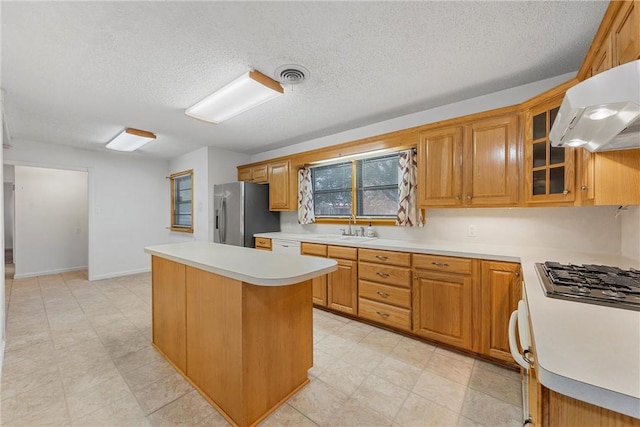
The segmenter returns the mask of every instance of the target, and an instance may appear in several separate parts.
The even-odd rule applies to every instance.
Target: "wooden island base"
[[[152,260],[153,344],[185,377],[232,425],[249,426],[257,424],[308,382],[307,372],[313,365],[312,289],[310,280],[288,286],[258,286],[212,273],[153,255]]]

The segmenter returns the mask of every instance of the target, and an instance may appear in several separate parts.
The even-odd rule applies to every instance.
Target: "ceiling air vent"
[[[309,71],[305,67],[298,65],[289,64],[278,67],[275,72],[275,77],[283,84],[294,85],[302,83],[309,75]]]

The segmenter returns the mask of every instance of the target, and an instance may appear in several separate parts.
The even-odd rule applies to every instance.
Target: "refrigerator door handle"
[[[224,198],[223,198],[221,202],[220,215],[220,243],[226,243],[226,202]]]

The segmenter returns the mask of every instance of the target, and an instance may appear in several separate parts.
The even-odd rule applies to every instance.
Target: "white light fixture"
[[[127,128],[105,145],[107,148],[120,151],[133,151],[139,148],[157,138],[156,135],[150,132],[131,128]]]
[[[586,141],[579,139],[572,139],[568,141],[564,144],[570,147],[579,147],[587,144],[587,141]]]
[[[588,117],[592,120],[600,120],[613,116],[613,115],[619,113],[617,112],[619,111],[604,107],[600,107],[595,109],[588,113]]]
[[[283,94],[284,90],[280,83],[256,71],[252,70],[244,74],[194,105],[185,110],[185,114],[191,117],[211,123],[219,123],[273,99]]]

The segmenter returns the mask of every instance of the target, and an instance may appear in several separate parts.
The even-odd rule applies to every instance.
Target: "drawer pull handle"
[[[432,262],[432,266],[433,265],[440,267],[447,267],[450,265],[446,263],[437,262],[433,261],[435,262]]]
[[[385,261],[389,258],[387,256],[377,255],[376,254],[376,258],[380,259],[379,260]]]
[[[381,296],[382,297],[387,298],[390,294],[387,293],[382,291],[377,291],[377,294]]]
[[[384,318],[388,318],[389,316],[389,314],[384,312],[377,311],[376,313],[382,317]]]
[[[389,276],[389,274],[381,272],[377,272],[376,274],[381,277],[384,278],[390,277]]]

